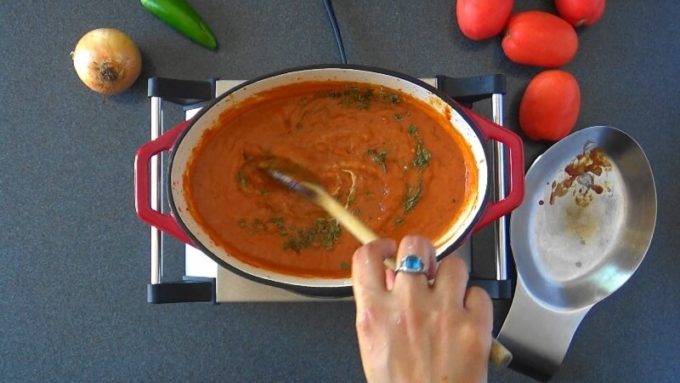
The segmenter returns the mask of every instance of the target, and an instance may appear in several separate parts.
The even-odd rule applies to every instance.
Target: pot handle
[[[508,148],[509,154],[509,191],[506,197],[502,200],[489,203],[483,215],[473,228],[472,233],[477,232],[490,223],[507,214],[516,208],[522,203],[524,196],[524,161],[523,144],[521,138],[516,134],[480,116],[468,109],[467,114],[486,140],[491,139],[501,142]]]
[[[141,220],[153,226],[187,244],[192,244],[192,242],[184,231],[177,223],[174,217],[169,214],[164,214],[156,210],[152,209],[150,202],[151,195],[150,180],[150,160],[153,156],[170,149],[174,144],[179,134],[187,128],[189,122],[187,121],[179,124],[169,130],[158,138],[143,145],[139,148],[135,156],[134,171],[135,199],[135,206],[137,214]]]

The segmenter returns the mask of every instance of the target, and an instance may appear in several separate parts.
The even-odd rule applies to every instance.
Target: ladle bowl
[[[633,138],[617,128],[599,126],[580,130],[554,145],[535,161],[526,175],[526,191],[523,203],[512,215],[510,222],[511,245],[518,276],[518,283],[511,308],[498,337],[515,356],[512,366],[540,378],[550,377],[560,365],[578,325],[591,307],[618,289],[631,277],[642,261],[649,247],[655,227],[657,206],[655,184],[650,165],[641,147]],[[583,165],[592,150],[600,150],[605,159],[599,170],[592,166],[582,174],[574,174],[578,162]],[[564,190],[556,192],[561,184]]]

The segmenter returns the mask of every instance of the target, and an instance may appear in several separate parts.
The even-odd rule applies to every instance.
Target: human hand
[[[356,324],[362,363],[368,382],[373,383],[392,382],[486,382],[492,328],[492,307],[490,299],[484,290],[474,287],[467,289],[468,273],[464,262],[455,256],[449,256],[442,260],[437,267],[434,248],[427,239],[417,236],[406,236],[402,240],[397,251],[395,241],[383,239],[374,241],[358,249],[353,255],[352,276],[357,313]],[[396,250],[397,265],[405,256],[413,254],[419,256],[426,265],[427,274],[417,274],[397,273],[384,267],[382,260],[394,256]],[[428,279],[435,279],[433,284],[428,283]]]

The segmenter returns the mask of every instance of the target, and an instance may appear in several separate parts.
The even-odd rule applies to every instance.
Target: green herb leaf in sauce
[[[327,250],[331,250],[338,239],[341,233],[341,229],[339,223],[336,221],[338,220],[330,219],[325,220],[321,219],[322,224],[321,228],[323,229],[320,231],[322,235],[321,242],[322,246]],[[319,220],[316,221],[319,222]]]
[[[285,219],[282,217],[274,217],[269,220],[269,222],[273,223],[276,227],[279,234],[279,235],[284,236],[288,236],[288,231],[285,225]]]
[[[237,180],[238,184],[241,189],[245,189],[247,186],[247,180],[243,172],[239,171],[237,174]]]
[[[290,250],[294,251],[298,253],[304,249],[310,247],[312,243],[312,239],[307,231],[303,230],[298,230],[295,235],[290,237],[284,242],[283,247],[284,251]]]
[[[286,224],[284,217],[277,216],[266,220],[256,218],[249,222],[244,219],[238,220],[239,227],[245,230],[250,235],[258,235],[270,233],[277,233],[284,238],[283,249],[298,252],[306,248],[313,247],[322,247],[327,250],[331,250],[337,241],[341,233],[341,229],[339,224],[336,220],[329,218],[320,218],[316,219],[313,225],[307,228],[297,229]],[[272,225],[277,229],[273,231]]]
[[[360,109],[369,109],[373,101],[385,103],[398,104],[402,102],[401,96],[396,93],[388,91],[382,87],[377,91],[373,88],[369,87],[351,86],[342,90],[334,90],[326,93],[326,96],[331,98],[338,99],[342,106]]]
[[[248,224],[247,230],[248,234],[253,235],[265,232],[268,230],[267,223],[262,220],[258,218],[252,220],[252,221],[249,226]]]
[[[383,172],[387,172],[385,161],[386,159],[387,152],[384,150],[369,149],[368,148],[367,153],[376,164],[382,168]]]
[[[407,183],[406,189],[406,193],[404,199],[404,209],[405,213],[411,212],[416,205],[419,201],[421,197],[422,191],[422,179],[419,179],[416,185],[408,185]]]
[[[421,197],[423,192],[423,173],[426,167],[428,166],[431,159],[431,153],[427,150],[415,124],[410,124],[407,128],[407,133],[415,140],[414,157],[410,163],[403,166],[403,171],[405,175],[410,171],[415,170],[417,175],[417,181],[415,185],[410,184],[406,184],[406,189],[403,202],[404,204],[404,213],[408,213],[415,208]],[[396,224],[404,223],[402,218],[401,222],[395,221]]]
[[[400,95],[396,93],[388,91],[383,87],[381,85],[379,94],[381,99],[383,102],[387,102],[395,105],[401,103],[402,99]]]
[[[268,232],[270,228],[268,224],[273,223],[270,219],[266,221],[259,218],[256,218],[249,222],[244,219],[240,219],[238,222],[240,228],[245,230],[250,235],[255,235],[264,234]]]
[[[408,134],[412,136],[416,136],[418,134],[418,130],[416,125],[412,124],[410,124],[407,129]]]
[[[407,118],[411,114],[410,111],[406,111],[403,113],[395,113],[393,116],[394,120],[397,121],[401,121]]]
[[[410,124],[407,129],[408,134],[413,137],[416,141],[415,153],[414,158],[412,162],[413,166],[421,169],[427,167],[431,158],[431,153],[426,149],[423,141],[419,134],[417,126],[413,124]]]
[[[371,100],[374,92],[372,88],[361,88],[353,86],[343,91],[333,91],[329,93],[329,97],[339,99],[341,105],[348,107],[352,107],[360,109],[369,109]]]
[[[296,230],[294,235],[289,235],[283,245],[283,250],[291,250],[299,253],[301,251],[306,248],[322,246],[326,250],[331,250],[339,238],[341,231],[340,225],[336,220],[329,218],[317,218],[313,226],[306,228]]]
[[[416,151],[415,156],[413,161],[413,165],[418,168],[424,168],[428,166],[431,157],[431,153],[425,148],[423,141],[419,138],[416,144]]]

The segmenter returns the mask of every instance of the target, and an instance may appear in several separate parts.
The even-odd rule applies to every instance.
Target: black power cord
[[[324,5],[328,16],[329,21],[333,30],[334,35],[339,52],[342,64],[347,64],[347,60],[342,38],[332,4],[332,0],[323,0]]]

